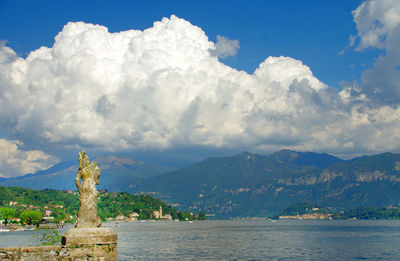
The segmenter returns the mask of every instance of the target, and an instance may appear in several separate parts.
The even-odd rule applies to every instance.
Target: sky
[[[132,157],[152,163],[182,167],[211,156],[230,155],[246,151],[267,155],[279,149],[325,152],[344,158],[389,151],[400,152],[400,6],[399,0],[282,1],[19,1],[0,0],[0,177],[13,177],[45,169],[61,161],[74,160],[82,148],[93,157],[110,154]]]

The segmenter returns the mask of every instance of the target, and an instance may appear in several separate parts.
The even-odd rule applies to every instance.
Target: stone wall
[[[30,260],[34,261],[47,260],[62,260],[63,255],[65,251],[61,245],[57,245],[53,246],[42,246],[22,247],[4,248],[0,248],[0,260],[19,260]]]
[[[95,244],[91,245],[65,245],[43,246],[18,247],[8,248],[0,248],[0,260],[9,261],[74,261],[91,260],[95,261],[100,260],[117,260],[117,244]]]

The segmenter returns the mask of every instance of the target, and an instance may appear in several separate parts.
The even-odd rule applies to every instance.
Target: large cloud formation
[[[397,106],[372,106],[367,96],[360,91],[361,86],[352,86],[340,92],[326,85],[313,76],[312,71],[300,61],[289,57],[269,57],[251,74],[233,69],[218,60],[218,56],[234,55],[239,47],[239,43],[220,36],[219,45],[211,42],[201,29],[180,18],[173,16],[154,23],[152,28],[143,31],[133,30],[110,34],[106,27],[80,22],[68,23],[56,37],[52,48],[43,47],[30,53],[26,59],[17,56],[13,50],[3,45],[0,52],[0,129],[30,144],[46,143],[61,146],[89,146],[108,151],[117,151],[141,149],[172,149],[184,146],[199,146],[244,149],[261,152],[271,151],[283,147],[302,150],[326,151],[339,154],[365,153],[386,150],[399,150],[400,110]]]

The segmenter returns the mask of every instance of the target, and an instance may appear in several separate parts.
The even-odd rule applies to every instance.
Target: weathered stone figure
[[[117,250],[117,234],[111,227],[101,227],[101,221],[97,214],[97,199],[98,193],[96,187],[99,183],[100,169],[95,162],[90,163],[89,159],[84,150],[79,153],[79,169],[75,179],[76,184],[79,191],[80,208],[78,214],[76,228],[69,229],[62,237],[62,246],[63,256],[60,260],[99,260],[118,261]]]
[[[97,199],[98,193],[96,185],[99,185],[100,168],[98,167],[96,162],[90,163],[89,159],[84,150],[79,153],[79,169],[76,176],[75,181],[77,187],[79,192],[80,208],[78,214],[76,228],[93,228],[101,226],[101,221],[97,214]]]

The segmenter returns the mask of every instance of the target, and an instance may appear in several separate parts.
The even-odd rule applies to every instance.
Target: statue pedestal
[[[68,258],[74,260],[77,258],[82,258],[85,260],[117,260],[117,235],[115,231],[111,228],[107,227],[100,227],[96,228],[74,228],[67,231],[62,238],[62,245],[68,249]]]

